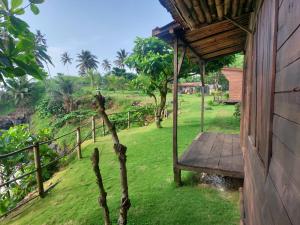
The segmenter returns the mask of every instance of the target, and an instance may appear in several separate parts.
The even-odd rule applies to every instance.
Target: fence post
[[[105,124],[103,119],[102,120],[103,133],[103,135],[104,137],[106,132],[105,129]]]
[[[42,171],[40,157],[39,144],[38,142],[34,144],[33,149],[34,154],[34,158],[36,173],[36,179],[38,190],[39,195],[42,199],[44,196],[44,189],[43,184]]]
[[[92,119],[92,135],[93,141],[95,144],[96,140],[96,136],[95,121],[95,116],[93,116]]]
[[[128,119],[127,117],[128,123],[128,130],[130,127],[130,111],[128,111]]]
[[[81,138],[80,131],[80,127],[79,127],[75,130],[77,130],[76,134],[77,132],[77,145],[78,145],[77,149],[77,153],[78,159],[81,159],[82,158],[81,149]]]

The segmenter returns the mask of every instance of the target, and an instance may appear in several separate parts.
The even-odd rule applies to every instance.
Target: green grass
[[[213,188],[198,185],[193,178],[193,174],[189,172],[183,172],[184,187],[176,188],[173,182],[172,163],[172,121],[170,117],[167,121],[163,122],[164,129],[157,129],[153,124],[147,127],[129,129],[119,132],[121,142],[128,147],[127,157],[129,192],[132,205],[129,211],[129,224],[144,225],[148,224],[155,225],[171,225],[175,224],[182,225],[229,225],[238,224],[239,217],[238,202],[238,192],[226,192]],[[1,221],[4,224],[39,224],[70,224],[74,225],[85,224],[102,224],[102,213],[97,201],[98,191],[91,165],[90,157],[94,147],[98,147],[100,151],[101,170],[106,190],[108,194],[108,203],[111,211],[112,223],[116,224],[120,199],[119,167],[118,162],[112,148],[111,137],[107,136],[99,138],[96,144],[87,141],[83,150],[84,159],[72,161],[67,167],[56,174],[49,182],[62,181],[43,199],[36,199],[23,208],[18,216]],[[200,125],[200,98],[195,96],[185,96],[180,108],[179,123],[179,148],[181,153],[189,145],[194,137],[199,133]],[[205,130],[214,131],[220,131],[228,133],[239,133],[239,122],[232,115],[234,106],[213,106],[213,109],[205,112]]]

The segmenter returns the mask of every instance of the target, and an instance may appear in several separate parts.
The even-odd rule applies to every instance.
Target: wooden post
[[[77,149],[77,153],[78,159],[81,159],[82,158],[81,149],[81,138],[80,131],[80,127],[78,127],[77,130],[77,146],[78,144]]]
[[[38,190],[39,195],[42,199],[44,196],[44,189],[43,184],[42,171],[40,159],[39,144],[38,142],[34,144],[33,150],[34,154],[34,158],[36,173],[36,179]]]
[[[243,189],[241,186],[239,189],[240,199],[239,198],[240,213],[240,225],[244,225],[245,223],[245,215],[244,202]]]
[[[104,137],[106,132],[105,129],[105,124],[103,118],[102,120],[103,131],[103,135]]]
[[[130,111],[128,111],[128,120],[127,118],[128,122],[128,130],[130,127]]]
[[[204,99],[205,91],[204,93],[205,86],[204,82],[205,70],[205,63],[202,63],[202,67],[201,82],[201,132],[205,131],[204,130],[204,107],[205,103]]]
[[[180,173],[177,167],[178,161],[178,145],[177,140],[178,142],[177,134],[178,114],[178,39],[176,36],[174,43],[174,65],[173,90],[173,166],[174,178],[174,182],[178,185],[180,185],[181,181]]]
[[[93,141],[95,144],[96,140],[96,135],[95,120],[95,116],[93,116],[92,119],[92,135]]]

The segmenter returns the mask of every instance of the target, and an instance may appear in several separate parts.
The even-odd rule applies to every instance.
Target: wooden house
[[[160,0],[161,4],[169,11],[175,20],[168,25],[152,30],[154,35],[174,45],[173,125],[173,159],[174,179],[176,183],[180,184],[180,170],[188,170],[220,174],[225,176],[244,177],[243,198],[241,210],[241,223],[252,225],[296,225],[300,224],[300,83],[300,0]],[[200,73],[205,77],[205,64],[210,61],[223,56],[241,51],[245,53],[243,88],[242,93],[242,106],[241,129],[239,137],[233,135],[209,133],[205,132],[196,137],[190,147],[182,156],[178,157],[177,146],[177,112],[178,108],[177,79],[183,58],[188,57],[199,63]],[[205,128],[203,104],[204,100],[202,96],[202,109],[201,113],[202,121],[202,132]]]
[[[229,99],[224,102],[231,103],[236,103],[241,102],[242,92],[242,90],[243,70],[238,68],[230,68],[226,67],[221,70],[221,73],[225,76],[229,83]]]

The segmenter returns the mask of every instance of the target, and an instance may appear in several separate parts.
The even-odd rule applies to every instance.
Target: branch
[[[120,225],[126,225],[127,223],[127,214],[129,209],[131,205],[128,192],[128,182],[127,178],[126,159],[126,150],[127,150],[126,146],[122,145],[119,140],[116,130],[115,126],[111,123],[105,111],[105,99],[101,94],[99,91],[98,93],[95,97],[98,103],[99,109],[99,113],[101,116],[106,126],[107,126],[111,133],[113,139],[115,152],[118,157],[120,166],[120,174],[122,190],[121,204],[119,212],[119,216],[118,223]]]
[[[104,217],[105,225],[111,225],[109,214],[109,209],[108,207],[106,198],[107,194],[104,188],[104,187],[100,170],[99,165],[99,152],[98,148],[95,148],[91,160],[92,160],[93,168],[95,174],[97,179],[97,182],[100,193],[99,199],[98,199],[100,207],[104,208],[103,209],[103,213]]]

